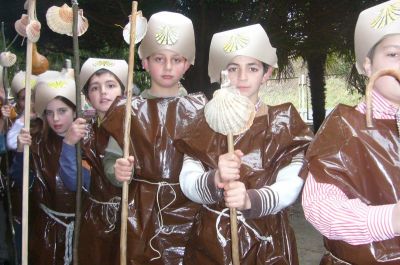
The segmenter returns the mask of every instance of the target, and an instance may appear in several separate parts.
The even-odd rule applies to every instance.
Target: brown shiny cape
[[[127,248],[127,254],[128,264],[181,264],[184,253],[184,247],[188,239],[188,233],[192,225],[194,216],[198,209],[198,205],[188,200],[183,194],[179,185],[179,175],[183,161],[183,154],[177,151],[173,144],[175,137],[193,118],[205,105],[206,99],[203,94],[195,94],[183,97],[151,99],[144,99],[140,97],[133,98],[132,103],[131,132],[130,130],[131,152],[135,158],[135,176],[129,186],[129,196]],[[103,121],[102,125],[123,147],[123,123],[126,100],[121,100],[116,106],[112,106]],[[159,255],[150,246],[150,241],[159,229],[161,217],[164,225],[160,234],[151,241],[153,247],[160,252],[162,258],[151,260]],[[164,208],[161,216],[157,216],[160,208]],[[165,182],[163,186],[157,185],[161,182]]]
[[[240,179],[245,185],[247,189],[259,189],[266,185],[272,185],[275,181],[279,170],[290,163],[293,156],[305,150],[312,138],[312,134],[292,104],[283,104],[278,106],[268,107],[266,114],[256,117],[250,129],[234,139],[236,149],[240,149],[244,154],[240,171]],[[238,222],[240,263],[249,265],[262,264],[298,264],[297,250],[294,234],[288,220],[288,211],[284,210],[276,214],[254,219],[246,219],[246,222],[262,236],[272,236],[272,242],[260,241],[250,229],[244,226],[242,222]],[[215,227],[218,215],[203,207],[196,218],[189,242],[186,249],[184,264],[231,264],[230,226],[229,218],[222,216],[218,229],[225,239],[229,240],[225,248],[218,239]],[[177,140],[176,145],[180,151],[202,161],[206,168],[217,169],[218,156],[227,152],[227,145],[226,136],[213,132],[205,121],[202,113]],[[217,211],[221,211],[225,208],[224,201],[207,206]]]
[[[122,189],[114,186],[108,181],[104,173],[102,161],[109,138],[109,136],[103,128],[98,125],[94,117],[88,127],[88,135],[84,137],[82,143],[83,157],[89,164],[91,178],[89,190],[89,198],[84,200],[82,208],[82,219],[80,232],[79,255],[79,260],[80,264],[88,265],[111,264],[116,264],[116,250],[119,246],[120,228],[120,219],[119,206]],[[114,203],[114,208],[98,202],[110,202]]]
[[[36,265],[51,264],[64,265],[65,243],[65,227],[55,221],[39,208],[39,204],[43,204],[54,211],[74,214],[75,210],[75,193],[68,190],[64,185],[62,179],[58,176],[59,168],[59,160],[63,138],[59,136],[49,129],[49,134],[46,139],[41,132],[32,136],[31,154],[34,166],[35,176],[32,189],[30,212],[30,219],[29,238],[29,264]],[[69,218],[57,217],[67,224],[74,220],[74,218]]]
[[[353,107],[339,105],[330,115],[321,127],[307,153],[308,167],[309,171],[318,182],[333,184],[340,188],[351,200],[357,198],[368,205],[379,205],[397,203],[400,197],[400,145],[395,120],[374,120],[374,128],[366,129],[365,115],[359,112]],[[396,238],[363,245],[352,246],[342,241],[324,239],[325,247],[336,257],[353,264],[400,264],[400,239]],[[344,264],[339,262],[333,262],[331,258],[325,257],[322,264]]]

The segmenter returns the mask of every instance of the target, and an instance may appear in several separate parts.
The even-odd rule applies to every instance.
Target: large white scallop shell
[[[213,97],[206,105],[204,111],[205,117],[208,124],[214,131],[226,135],[230,133],[233,135],[237,135],[249,129],[253,122],[256,113],[254,104],[246,97],[241,95],[239,91],[234,87],[229,85],[229,81],[225,81],[221,86],[221,88],[215,91]]]
[[[29,22],[29,18],[27,14],[22,14],[21,18],[15,22],[15,29],[19,35],[23,37],[27,37],[26,30],[26,26],[27,26]]]
[[[17,59],[16,55],[8,51],[9,52],[2,52],[0,55],[0,65],[4,67],[10,67],[15,64]]]
[[[147,19],[141,15],[141,11],[139,11],[140,14],[137,15],[136,20],[136,27],[135,44],[139,43],[144,37],[146,33],[147,29]],[[130,22],[124,27],[123,32],[123,37],[126,43],[129,44],[130,44]],[[131,16],[129,16],[129,21],[131,20]]]
[[[36,20],[32,20],[26,27],[26,33],[28,40],[30,40],[32,42],[36,42],[39,40],[40,36],[41,23],[40,22]]]
[[[57,33],[72,36],[73,15],[72,8],[67,5],[68,4],[63,4],[61,7],[53,6],[48,9],[46,13],[46,20],[48,25],[51,30]],[[89,24],[87,19],[83,15],[83,11],[81,8],[78,12],[78,36],[80,36],[86,32],[88,28]]]

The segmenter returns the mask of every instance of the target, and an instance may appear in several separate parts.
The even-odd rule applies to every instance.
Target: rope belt
[[[220,232],[218,228],[222,217],[226,217],[229,218],[230,216],[225,212],[229,211],[229,208],[225,208],[221,211],[218,211],[210,208],[206,205],[203,204],[203,207],[215,214],[218,215],[215,226],[217,234],[218,239],[223,247],[227,246],[227,241],[224,237]],[[258,233],[255,229],[248,224],[240,211],[237,211],[237,218],[242,224],[253,232],[257,239],[261,240],[262,241],[266,241],[270,243],[272,242],[272,236],[263,236]]]
[[[174,229],[168,232],[164,226],[162,212],[164,210],[174,203],[174,200],[175,202],[177,196],[173,186],[177,186],[180,184],[178,183],[169,183],[164,181],[158,182],[151,182],[146,180],[138,179],[133,178],[132,180],[135,181],[149,184],[158,186],[156,195],[157,205],[158,212],[157,213],[158,228],[156,231],[155,235],[150,239],[149,244],[152,250],[158,254],[157,256],[152,258],[151,261],[154,260],[161,258],[161,252],[154,247],[153,248],[152,242],[158,235],[162,233],[167,235],[173,233]],[[161,190],[162,187],[168,187],[172,190],[174,198],[163,207],[162,208],[160,207],[159,194]]]
[[[101,211],[103,216],[105,216],[108,224],[108,229],[104,231],[106,232],[110,232],[114,230],[115,228],[115,224],[117,220],[117,213],[120,205],[121,197],[116,196],[110,199],[109,201],[105,202],[101,202],[90,196],[89,199],[93,202],[102,205]]]
[[[71,264],[72,260],[72,243],[74,227],[74,221],[72,221],[68,224],[60,220],[58,217],[71,218],[75,217],[75,213],[64,213],[55,211],[49,208],[43,204],[40,204],[40,208],[52,219],[58,223],[66,228],[65,237],[65,248],[64,261],[64,265],[68,265]]]
[[[333,255],[330,251],[326,251],[325,255],[326,254],[332,257],[336,262],[340,262],[345,264],[346,265],[352,265],[352,264],[345,261]]]

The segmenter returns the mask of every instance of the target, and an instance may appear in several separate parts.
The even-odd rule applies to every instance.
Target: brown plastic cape
[[[129,186],[129,196],[127,248],[127,254],[128,264],[159,264],[172,265],[181,264],[184,253],[184,247],[188,238],[188,233],[192,225],[194,216],[198,209],[198,205],[189,201],[183,194],[179,185],[179,175],[183,161],[183,154],[177,151],[173,144],[175,137],[205,105],[206,99],[203,94],[195,94],[183,97],[152,99],[145,99],[138,97],[132,99],[131,138],[131,153],[135,158],[135,176]],[[125,100],[121,100],[116,106],[112,106],[101,124],[117,141],[122,147],[123,143],[123,123],[125,107]]]
[[[240,175],[240,179],[245,185],[247,189],[258,189],[274,183],[279,170],[290,163],[293,156],[305,150],[312,138],[312,133],[291,104],[285,104],[277,106],[268,107],[264,114],[256,117],[250,129],[234,139],[235,149],[239,149],[244,153]],[[244,265],[267,264],[298,264],[298,259],[295,238],[293,231],[289,224],[287,209],[276,214],[254,219],[245,219],[246,223],[261,236],[270,237],[270,241],[260,239],[251,229],[242,222],[238,222],[240,264]],[[217,236],[216,225],[218,214],[203,207],[196,218],[189,242],[187,246],[184,260],[185,264],[231,264],[230,228],[229,217],[221,217],[218,227],[220,233],[228,243],[223,247],[223,240]],[[227,145],[226,136],[213,132],[206,123],[202,113],[177,140],[176,145],[179,150],[201,161],[207,169],[217,169],[218,156],[227,152]],[[219,212],[225,209],[224,201],[207,206],[212,209]]]
[[[84,200],[82,208],[82,218],[79,242],[79,258],[80,264],[88,265],[109,264],[115,264],[116,256],[115,250],[118,248],[120,231],[119,229],[120,219],[119,209],[120,203],[121,189],[114,186],[108,181],[104,173],[102,161],[109,138],[109,136],[101,126],[100,128],[94,117],[88,126],[88,133],[84,138],[82,142],[83,158],[88,162],[90,169],[91,179],[88,198]]]
[[[74,214],[75,204],[75,193],[68,190],[64,185],[62,179],[58,176],[59,168],[59,160],[63,138],[57,135],[50,128],[47,140],[41,133],[33,136],[31,150],[34,166],[35,176],[33,184],[29,217],[30,218],[29,239],[29,265],[41,265],[45,264],[52,265],[64,265],[66,227],[44,212],[40,206],[41,204],[54,211],[62,213]],[[56,216],[59,220],[67,225],[74,221],[74,217],[68,217]]]
[[[357,198],[368,205],[375,205],[394,204],[400,200],[400,143],[395,120],[382,120],[374,119],[374,128],[366,129],[365,115],[359,112],[353,107],[339,105],[331,114],[321,127],[309,149],[307,155],[309,171],[318,182],[328,183],[336,185],[351,199]],[[351,264],[400,264],[400,239],[397,237],[392,239],[361,245],[353,246],[341,241],[324,238],[325,248],[336,257]],[[326,255],[321,264],[348,264],[333,259],[332,255]]]

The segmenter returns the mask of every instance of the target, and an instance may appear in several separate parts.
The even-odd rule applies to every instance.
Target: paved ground
[[[292,207],[291,211],[290,220],[292,226],[295,231],[297,243],[298,253],[300,261],[300,265],[318,265],[321,257],[324,252],[322,237],[318,231],[317,231],[305,220],[303,211],[300,202],[296,202]]]

